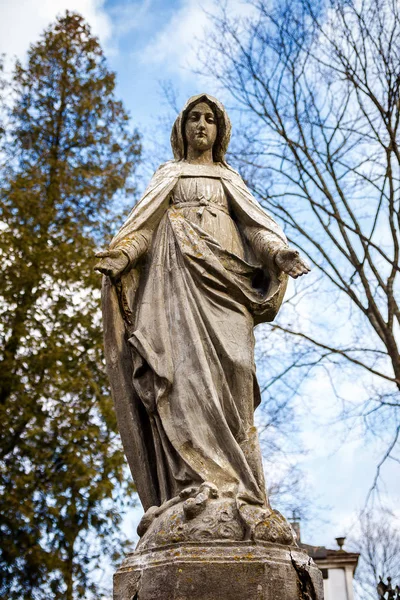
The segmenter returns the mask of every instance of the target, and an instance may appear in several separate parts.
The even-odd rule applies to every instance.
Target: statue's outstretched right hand
[[[280,270],[288,274],[295,279],[310,272],[310,267],[306,261],[301,257],[298,251],[292,248],[284,248],[279,250],[275,256],[275,262]]]
[[[108,276],[113,279],[118,278],[123,272],[127,268],[129,261],[128,257],[124,254],[122,250],[118,249],[112,249],[114,250],[100,251],[95,254],[96,257],[102,259],[95,265],[94,269]]]

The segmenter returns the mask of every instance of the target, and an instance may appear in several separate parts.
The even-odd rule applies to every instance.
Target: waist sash
[[[201,216],[203,214],[204,210],[208,210],[213,216],[216,216],[215,210],[219,210],[230,216],[228,208],[224,206],[211,202],[206,201],[202,200],[200,201],[195,201],[181,202],[173,203],[172,206],[178,209],[196,207],[200,209],[196,212]]]

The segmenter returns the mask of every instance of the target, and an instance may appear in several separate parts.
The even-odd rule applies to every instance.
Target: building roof
[[[323,546],[313,546],[300,542],[299,546],[307,551],[308,555],[313,559],[320,568],[335,568],[352,567],[354,573],[358,563],[359,557],[359,553],[352,552],[348,552],[342,549],[332,550],[334,549],[329,549]]]
[[[299,546],[304,549],[321,569],[338,568],[342,568],[351,567],[354,575],[357,566],[360,554],[343,550],[343,546],[345,541],[345,537],[336,538],[339,548],[337,549],[330,549],[323,546],[315,546],[303,543],[301,539],[300,523],[298,519],[293,519],[291,524],[296,534]]]

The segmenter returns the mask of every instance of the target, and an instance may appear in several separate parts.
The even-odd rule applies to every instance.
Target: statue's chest
[[[226,250],[242,258],[244,257],[244,251],[242,239],[235,223],[230,215],[227,195],[220,179],[204,177],[180,177],[171,195],[171,203],[174,207],[179,209],[185,218],[199,226]]]

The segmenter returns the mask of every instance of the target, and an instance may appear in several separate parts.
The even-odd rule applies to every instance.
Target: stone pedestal
[[[114,600],[323,600],[323,585],[321,572],[304,551],[296,547],[267,543],[209,541],[211,542],[178,543],[156,548],[134,552],[127,557],[114,576]]]

